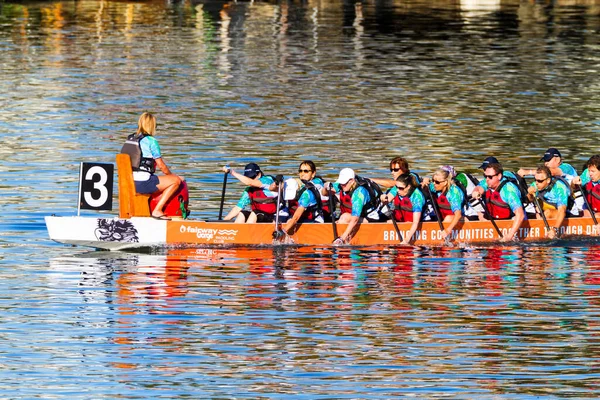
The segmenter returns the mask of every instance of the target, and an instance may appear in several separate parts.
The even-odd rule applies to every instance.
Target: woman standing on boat
[[[182,179],[177,175],[172,173],[164,161],[160,149],[158,142],[154,136],[156,129],[156,119],[151,113],[145,112],[139,117],[138,124],[138,128],[135,134],[129,135],[126,142],[121,151],[121,153],[129,154],[131,158],[135,188],[138,193],[147,194],[162,193],[160,199],[152,212],[152,217],[159,219],[171,219],[165,215],[163,209],[167,202],[180,186]],[[165,174],[161,176],[155,175],[156,166]]]

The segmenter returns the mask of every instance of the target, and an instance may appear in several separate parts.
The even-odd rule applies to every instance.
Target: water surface
[[[158,249],[149,254],[93,252],[49,242],[42,216],[75,214],[80,161],[112,162],[126,135],[134,131],[139,113],[152,110],[159,118],[158,136],[166,162],[189,182],[194,218],[216,218],[225,162],[238,168],[253,160],[268,173],[293,175],[302,159],[312,159],[327,179],[347,165],[365,176],[387,177],[390,157],[407,156],[414,171],[427,176],[444,163],[472,173],[486,156],[496,155],[508,170],[535,166],[547,147],[557,147],[577,169],[597,150],[600,5],[594,1],[517,2],[513,1],[254,2],[194,1],[84,1],[4,2],[0,5],[0,205],[0,289],[3,313],[0,319],[1,387],[4,397],[135,398],[389,398],[396,395],[424,398],[488,398],[595,397],[598,384],[598,240],[495,247],[402,248]],[[225,207],[233,206],[243,187],[229,182]]]

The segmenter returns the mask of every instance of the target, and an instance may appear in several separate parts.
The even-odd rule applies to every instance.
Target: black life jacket
[[[143,134],[138,135],[134,134],[130,134],[127,139],[121,150],[121,154],[128,154],[130,157],[132,169],[134,171],[143,171],[145,172],[154,173],[156,169],[155,166],[155,160],[151,157],[143,157],[142,154],[140,143],[143,138],[151,135]]]
[[[422,180],[420,176],[417,173],[413,172],[408,172],[410,173],[406,173],[399,176],[398,179],[400,176],[404,176],[411,175],[415,177],[417,183],[420,184]]]
[[[518,174],[514,173],[516,180],[514,177],[503,174],[503,178],[506,178],[510,182],[516,185],[519,191],[520,200],[523,205],[530,203],[528,196],[527,184],[524,178]]]
[[[294,214],[298,206],[298,200],[306,190],[310,191],[316,199],[316,204],[307,208],[303,214],[303,217],[309,220],[314,220],[319,216],[323,216],[323,205],[321,199],[320,193],[316,187],[313,183],[309,181],[301,180],[304,185],[298,190],[297,190],[295,198],[292,200],[288,200],[288,208],[290,216]]]
[[[355,180],[357,184],[356,188],[348,193],[342,191],[340,194],[340,209],[341,213],[352,213],[352,202],[351,200],[352,194],[359,186],[363,186],[368,191],[370,199],[368,203],[363,206],[361,217],[365,217],[370,213],[378,208],[380,204],[380,198],[382,194],[381,188],[376,183],[369,179],[358,176],[355,176]]]
[[[547,204],[552,207],[556,209],[558,208],[556,203],[553,203],[545,199],[544,195],[550,192],[555,184],[560,181],[566,186],[568,190],[568,194],[567,211],[571,210],[574,204],[574,201],[570,187],[570,185],[566,179],[562,177],[553,176],[549,185],[543,190],[538,192],[538,197],[539,201],[543,204]]]
[[[454,177],[452,178],[452,183],[456,186],[462,191],[463,195],[463,200],[461,206],[462,208],[466,208],[468,203],[468,200],[467,187],[459,180]],[[475,184],[475,187],[479,182],[475,177],[470,174],[466,173],[461,173],[463,174]]]
[[[322,208],[323,212],[328,214],[332,212],[331,211],[328,203],[324,203],[320,202],[322,203]],[[317,175],[314,176],[313,180],[318,178],[319,179],[325,184],[326,181],[321,176]],[[320,192],[319,192],[318,201],[321,201],[321,196]],[[336,199],[334,195],[334,197],[334,204],[335,206],[335,201]],[[317,190],[318,192],[320,190],[318,188]],[[310,182],[313,184],[314,187],[314,183]]]

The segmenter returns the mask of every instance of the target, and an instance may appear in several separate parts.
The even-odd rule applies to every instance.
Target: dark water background
[[[254,160],[268,173],[293,174],[302,158],[315,160],[323,176],[331,178],[346,165],[367,176],[388,176],[387,161],[398,154],[407,157],[416,171],[426,175],[445,163],[473,173],[484,157],[495,154],[509,169],[535,165],[547,147],[557,147],[576,168],[598,150],[600,83],[600,3],[592,1],[451,1],[280,2],[78,1],[0,3],[0,330],[0,398],[389,398],[397,395],[424,398],[482,398],[597,397],[600,323],[600,260],[597,240],[487,248],[243,249],[158,250],[151,254],[91,252],[49,242],[42,216],[74,214],[80,161],[112,162],[126,135],[134,130],[139,113],[152,110],[159,118],[158,137],[167,163],[189,181],[195,218],[215,218],[219,206],[223,163],[239,166]],[[228,185],[227,207],[236,201],[242,186]]]

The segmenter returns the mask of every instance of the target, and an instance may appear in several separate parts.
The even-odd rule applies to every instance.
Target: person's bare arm
[[[299,205],[298,206],[292,217],[285,223],[282,226],[285,232],[288,232],[294,228],[301,217],[305,210],[304,206]]]
[[[227,169],[227,167],[223,167],[223,172],[229,172],[231,175],[237,179],[243,184],[247,186],[259,188],[263,188],[263,184],[258,178],[254,178],[254,179],[244,176],[244,175],[237,172],[232,168]]]
[[[162,158],[157,158],[156,160],[155,158],[156,165],[165,175],[169,175],[172,174],[172,173]]]
[[[408,245],[412,239],[412,238],[418,227],[419,226],[422,213],[420,212],[413,212],[413,221],[411,227],[406,235],[405,235],[401,244]]]
[[[383,178],[385,179],[379,178],[371,178],[371,180],[380,186],[387,188],[390,188],[394,186],[396,181],[392,179]]]
[[[509,241],[513,239],[517,233],[525,217],[524,209],[521,207],[515,210],[515,215],[513,219],[513,223],[511,227],[507,233],[500,241],[504,242]]]
[[[352,237],[352,235],[355,229],[358,225],[359,221],[360,218],[356,216],[352,216],[349,221],[346,229],[342,235],[340,235],[340,239],[345,243],[349,243]]]
[[[563,222],[566,216],[566,206],[559,206],[557,212],[557,214],[554,226],[548,233],[548,237],[552,239],[556,237],[557,237],[559,229]]]

